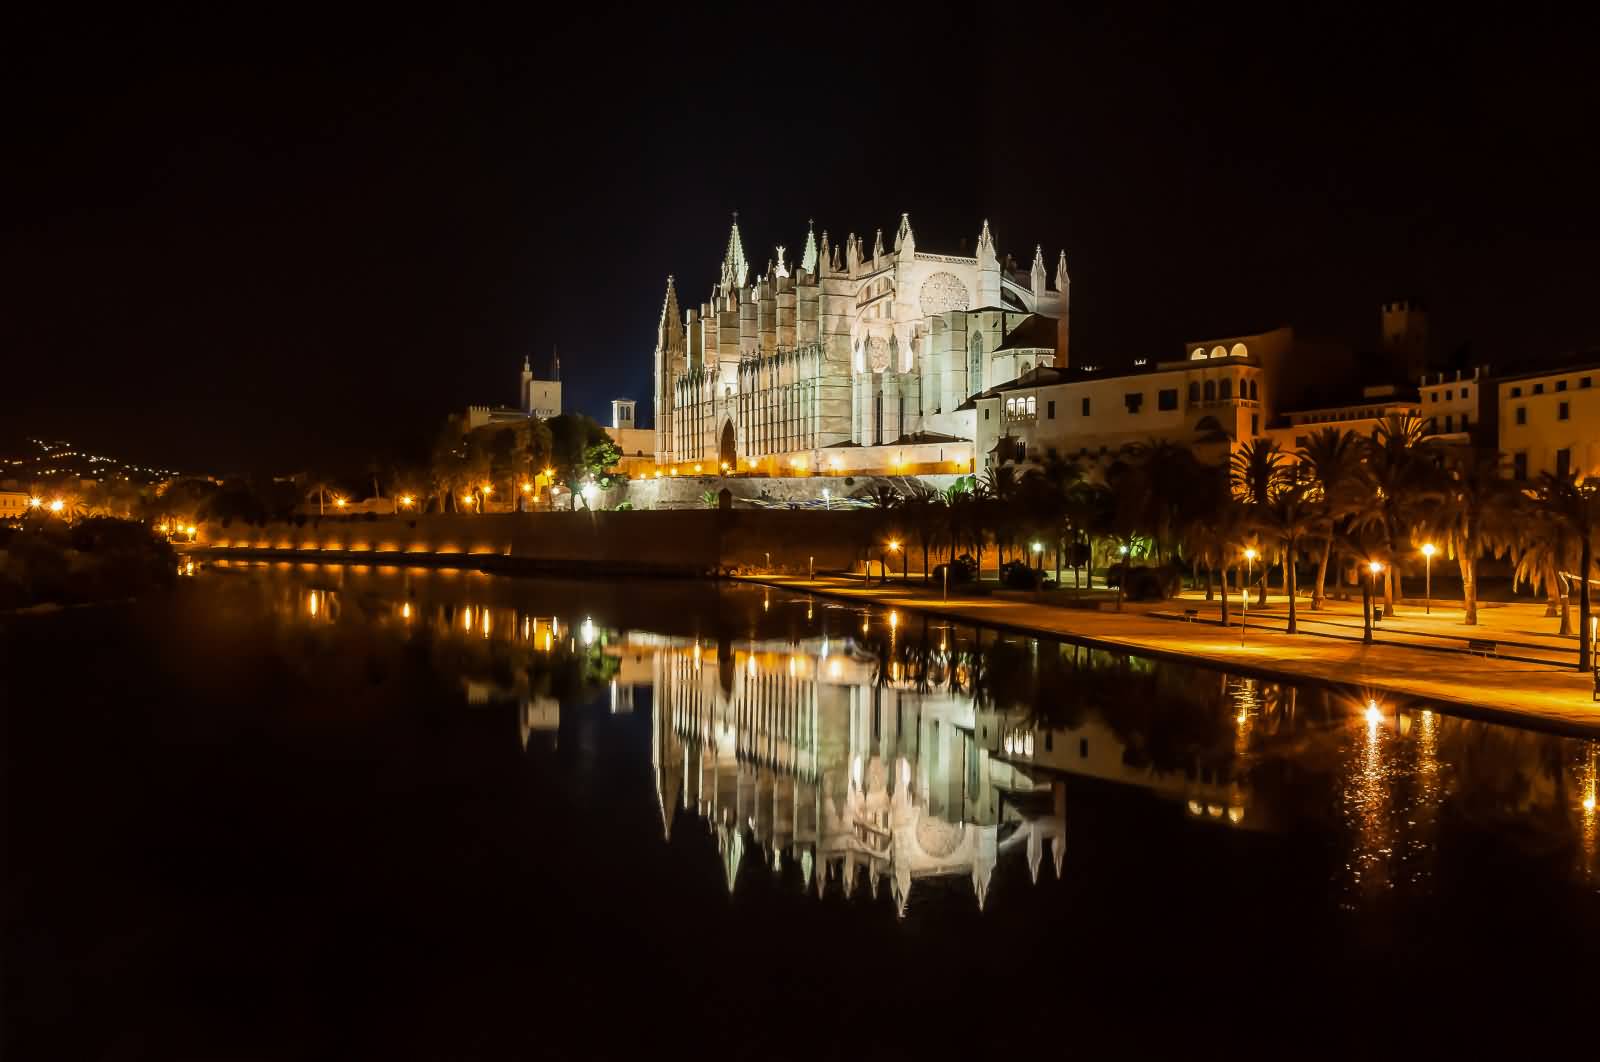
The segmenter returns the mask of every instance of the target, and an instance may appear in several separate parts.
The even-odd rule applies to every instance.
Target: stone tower
[[[1420,299],[1412,298],[1383,303],[1381,319],[1381,348],[1406,381],[1414,382],[1419,379],[1427,369],[1428,355],[1428,313]]]

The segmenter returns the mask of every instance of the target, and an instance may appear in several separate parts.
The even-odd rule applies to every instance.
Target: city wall
[[[888,554],[883,544],[908,536],[893,523],[893,514],[870,510],[683,510],[519,513],[435,514],[410,517],[311,517],[305,523],[201,525],[193,550],[213,554],[369,563],[460,565],[501,571],[672,574],[703,574],[765,568],[800,573],[814,561],[817,570],[861,570],[864,558],[876,563],[887,554],[891,568],[922,569],[922,556],[914,541],[905,542],[905,553]]]

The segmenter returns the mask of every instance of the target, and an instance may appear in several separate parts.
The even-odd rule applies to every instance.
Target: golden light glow
[[[547,478],[553,478],[554,472],[552,468],[547,467],[543,470],[542,475]]]
[[[482,493],[486,496],[492,494],[494,490],[493,485],[489,483],[484,483],[481,487]]]
[[[663,474],[661,470],[658,467],[654,472],[654,478],[661,478]]]
[[[344,508],[347,504],[347,500],[342,497],[335,497],[334,504],[339,508]]]
[[[408,620],[412,618],[412,608],[411,603],[407,602],[402,604],[402,618]]]
[[[698,474],[702,472],[702,468],[701,464],[697,463],[693,466],[693,471]]]
[[[404,494],[399,498],[400,506],[408,508],[414,504],[414,499],[412,495],[408,494]]]
[[[887,543],[887,548],[892,552],[897,552],[900,548],[900,543],[896,540],[892,540]]]
[[[1369,572],[1375,575],[1383,570],[1383,566],[1379,561],[1370,561],[1368,566]]]
[[[197,529],[196,526],[191,524],[186,527],[185,530],[186,534],[192,537],[196,534]]]
[[[1249,561],[1253,561],[1258,555],[1256,550],[1252,548],[1247,548],[1244,552],[1245,558]]]
[[[842,459],[835,457],[830,460],[830,467],[836,471],[842,469]]]
[[[720,466],[722,471],[726,473],[730,470],[730,466],[728,462],[723,461]]]
[[[168,530],[168,524],[164,523],[155,525],[155,530],[160,533],[166,533]]]
[[[1431,543],[1426,543],[1420,548],[1425,557],[1431,558],[1436,553],[1436,547]]]
[[[670,471],[670,476],[676,477],[679,473],[677,468],[673,467]]]
[[[526,481],[521,484],[521,491],[526,494],[531,493],[534,489],[532,484]]]
[[[897,611],[892,610],[889,614],[889,621],[891,629],[897,628],[898,624],[898,616]]]
[[[38,497],[30,497],[28,504],[30,508],[40,508],[43,504],[43,500]]]
[[[1365,712],[1365,719],[1369,726],[1376,727],[1382,720],[1383,716],[1375,700],[1369,699]]]
[[[62,511],[64,507],[64,502],[60,499],[54,499],[49,503],[49,508],[52,513],[58,513]]]

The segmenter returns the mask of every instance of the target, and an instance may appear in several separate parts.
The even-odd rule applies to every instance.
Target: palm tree
[[[1225,487],[1220,484],[1209,512],[1197,514],[1186,522],[1182,539],[1184,554],[1206,568],[1208,601],[1211,593],[1214,573],[1221,573],[1221,622],[1224,627],[1230,623],[1230,606],[1228,573],[1252,532],[1251,520],[1244,506],[1229,495]]]
[[[1286,465],[1287,457],[1276,442],[1266,437],[1256,437],[1233,453],[1230,462],[1232,484],[1235,496],[1257,514],[1272,501],[1281,486],[1289,481],[1290,472]],[[1266,578],[1264,570],[1258,591],[1258,606],[1266,606]]]
[[[1566,637],[1571,635],[1568,592],[1560,573],[1575,563],[1571,539],[1562,523],[1552,519],[1548,513],[1532,508],[1518,523],[1510,549],[1514,564],[1513,588],[1524,584],[1544,589],[1547,601],[1547,617],[1559,617],[1558,637]],[[1531,492],[1526,496],[1532,506]]]
[[[1319,491],[1324,512],[1329,521],[1329,533],[1323,537],[1316,578],[1312,591],[1311,609],[1316,612],[1322,608],[1326,594],[1326,576],[1334,542],[1331,524],[1346,514],[1350,504],[1349,494],[1355,483],[1361,455],[1359,440],[1354,434],[1343,429],[1329,426],[1312,433],[1297,451],[1300,468]]]
[[[1577,577],[1579,586],[1578,669],[1587,672],[1591,666],[1590,624],[1591,604],[1590,580],[1593,563],[1594,536],[1600,528],[1600,484],[1582,481],[1575,473],[1565,475],[1543,474],[1534,482],[1533,495],[1535,505],[1549,516],[1552,522],[1578,540],[1579,566]]]
[[[1381,533],[1384,552],[1393,557],[1408,515],[1426,502],[1437,466],[1423,458],[1423,447],[1426,436],[1426,422],[1413,416],[1389,416],[1379,423],[1363,445],[1362,477],[1368,493],[1356,518],[1360,524],[1373,527]],[[1393,615],[1396,580],[1396,565],[1388,564],[1384,573],[1384,616]]]
[[[316,478],[307,485],[306,498],[316,497],[319,508],[318,517],[325,515],[325,496],[333,491],[332,485],[325,478]]]
[[[1281,485],[1268,503],[1260,509],[1261,524],[1280,546],[1285,565],[1285,581],[1289,604],[1287,634],[1297,634],[1297,558],[1303,539],[1321,533],[1327,524],[1322,506],[1316,499],[1317,488],[1308,483],[1294,482]]]
[[[1445,463],[1445,474],[1437,500],[1426,509],[1419,524],[1426,534],[1443,538],[1447,553],[1456,559],[1462,576],[1466,625],[1477,625],[1477,562],[1485,552],[1497,551],[1509,544],[1514,525],[1513,514],[1518,496],[1501,473],[1502,460],[1499,452],[1491,447],[1476,446],[1448,452]]]

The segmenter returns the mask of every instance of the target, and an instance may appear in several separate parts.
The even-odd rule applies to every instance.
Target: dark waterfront
[[[462,572],[276,564],[198,571],[172,594],[129,605],[5,619],[5,1019],[8,1058],[594,1057],[689,1047],[754,1057],[994,1048],[1025,1039],[1134,1055],[1162,1047],[1209,1055],[1269,1045],[1274,1030],[1301,1028],[1294,1055],[1467,1042],[1525,1019],[1521,1040],[1564,1035],[1557,1016],[1589,994],[1600,923],[1594,743],[1458,718],[1423,705],[1249,679],[747,587],[708,583],[515,580]]]

